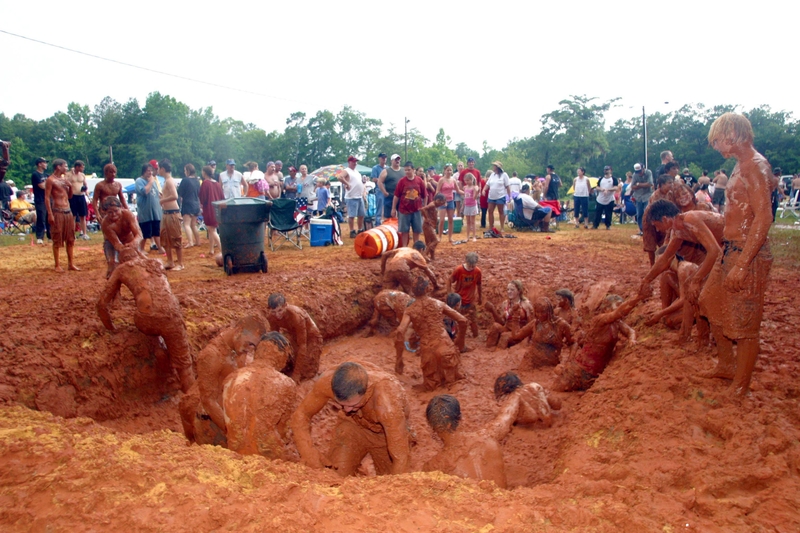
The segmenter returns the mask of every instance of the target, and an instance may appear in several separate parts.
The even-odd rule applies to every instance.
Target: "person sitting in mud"
[[[435,290],[439,289],[435,275],[422,254],[426,248],[425,244],[420,241],[416,241],[413,248],[404,247],[386,252],[381,256],[381,273],[384,289],[395,289],[399,287],[407,294],[411,294],[415,276],[411,269],[420,269],[431,281]]]
[[[438,223],[438,210],[447,203],[444,194],[438,193],[433,198],[433,202],[426,205],[419,210],[422,217],[423,225],[423,234],[425,239],[426,251],[430,261],[434,261],[435,251],[440,241],[436,231]]]
[[[539,297],[533,305],[533,319],[524,327],[518,330],[511,338],[511,342],[519,342],[530,337],[530,345],[524,358],[529,361],[533,368],[538,368],[542,366],[555,366],[559,364],[562,349],[564,345],[573,345],[573,339],[571,329],[568,323],[555,315],[550,299],[545,297]]]
[[[533,309],[530,302],[525,295],[525,288],[520,280],[512,280],[507,287],[507,293],[508,299],[501,304],[499,310],[489,301],[483,307],[492,314],[494,321],[489,330],[486,343],[487,348],[497,347],[500,340],[499,347],[505,348],[516,343],[511,338],[517,331],[528,323],[533,315]]]
[[[452,286],[457,293],[462,297],[462,314],[468,319],[473,338],[478,337],[477,314],[477,306],[482,304],[482,275],[481,270],[477,266],[479,258],[477,252],[470,252],[466,254],[464,263],[456,268],[448,279],[446,291],[449,295]]]
[[[104,199],[101,205],[106,214],[101,224],[104,240],[103,246],[108,265],[107,269],[106,278],[110,277],[116,267],[118,253],[125,246],[131,247],[138,250],[142,239],[142,234],[135,214],[128,210],[122,208],[121,203],[116,196],[109,196]]]
[[[252,362],[230,374],[224,382],[222,397],[224,414],[227,424],[227,443],[229,449],[243,455],[260,455],[270,459],[286,460],[287,427],[288,421],[298,404],[297,385],[287,374],[291,373],[294,361],[291,344],[283,335],[277,332],[269,332],[264,334],[255,351]]]
[[[692,301],[696,302],[704,281],[722,254],[721,246],[723,237],[724,221],[723,216],[713,212],[697,210],[682,213],[674,203],[664,200],[658,200],[650,205],[647,214],[649,221],[659,232],[670,233],[671,237],[664,251],[643,279],[639,291],[644,295],[648,295],[650,283],[663,272],[669,269],[674,258],[679,254],[685,259],[683,252],[694,252],[694,248],[686,248],[685,243],[702,246],[703,255],[695,254],[692,262],[701,265],[696,274],[690,278],[687,293]],[[675,300],[677,292],[670,289],[666,276],[662,276],[661,293],[662,310],[666,308]]]
[[[366,336],[372,336],[377,328],[380,318],[383,317],[390,321],[393,326],[400,323],[406,308],[412,299],[410,295],[397,290],[382,290],[373,298],[374,308],[373,314],[368,324],[368,328]]]
[[[555,295],[557,296],[557,300],[554,312],[557,317],[562,319],[571,326],[575,323],[581,321],[575,310],[575,301],[573,292],[566,288],[555,290]]]
[[[256,347],[268,329],[265,321],[255,316],[247,316],[238,320],[230,327],[223,330],[200,351],[197,357],[197,381],[181,399],[178,406],[185,435],[190,443],[207,444],[227,446],[227,424],[223,409],[223,384],[228,375],[245,366],[253,356]]]
[[[268,298],[269,311],[267,316],[271,329],[275,331],[285,331],[292,345],[295,361],[294,369],[291,376],[297,383],[314,378],[319,370],[319,362],[322,350],[323,338],[315,322],[306,311],[296,306],[287,304],[284,295],[280,293],[271,293]]]
[[[136,304],[134,322],[139,331],[148,336],[160,336],[166,345],[172,366],[179,376],[182,392],[188,392],[195,380],[192,368],[191,350],[179,303],[172,292],[160,261],[146,258],[133,248],[125,247],[119,253],[121,264],[117,266],[100,295],[97,305],[97,311],[101,321],[108,330],[116,331],[110,314],[109,307],[119,294],[121,286],[125,285],[132,293]]]
[[[413,324],[414,330],[420,339],[418,352],[423,376],[423,389],[430,391],[442,386],[446,386],[464,378],[461,368],[460,352],[464,345],[467,320],[459,313],[442,302],[427,295],[428,280],[419,276],[414,286],[414,298],[406,309],[402,320],[395,334],[396,363],[395,372],[402,375],[404,369],[403,358],[406,329]],[[458,323],[458,332],[455,342],[451,340],[443,324],[443,317],[451,318]]]
[[[630,345],[635,345],[636,341],[635,331],[622,321],[644,297],[638,294],[623,303],[622,298],[613,294],[605,297],[598,308],[597,315],[590,319],[581,347],[576,344],[569,358],[555,369],[557,377],[551,389],[559,391],[587,390],[603,371],[613,356],[615,347],[621,336],[627,338]]]
[[[513,424],[530,425],[541,421],[547,428],[552,425],[553,410],[561,410],[561,401],[557,398],[547,394],[544,388],[537,383],[532,382],[524,385],[518,375],[513,372],[507,372],[497,377],[494,386],[495,400],[502,402],[501,412],[513,413]]]
[[[342,477],[353,475],[367,454],[371,456],[378,475],[406,473],[409,469],[410,451],[410,433],[408,425],[409,408],[403,387],[395,377],[368,363],[344,362],[336,368],[323,372],[293,414],[289,423],[297,449],[304,464],[313,468],[332,468]],[[322,453],[313,446],[310,428],[311,419],[330,402],[341,410],[328,455]]]

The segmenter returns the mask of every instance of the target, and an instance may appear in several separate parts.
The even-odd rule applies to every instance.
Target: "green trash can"
[[[264,249],[265,224],[268,219],[272,202],[263,199],[242,197],[213,202],[216,217],[219,225],[218,230],[220,236],[224,270],[229,276],[238,271],[260,271],[264,273],[268,272],[268,264]]]

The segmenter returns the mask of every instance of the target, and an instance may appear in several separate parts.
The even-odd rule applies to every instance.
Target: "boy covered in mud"
[[[287,304],[284,295],[280,293],[271,293],[268,298],[268,319],[271,329],[275,331],[285,331],[290,340],[295,358],[295,364],[291,376],[297,383],[314,378],[319,370],[319,362],[322,350],[323,338],[315,322],[306,311],[296,306]]]
[[[424,242],[416,241],[412,248],[404,247],[386,252],[381,257],[381,273],[384,289],[396,289],[399,285],[406,294],[412,294],[412,287],[415,281],[415,276],[412,272],[413,268],[421,270],[431,281],[435,290],[439,288],[435,275],[422,254],[426,248]]]
[[[478,337],[477,314],[477,306],[482,304],[482,275],[481,271],[477,266],[479,258],[477,252],[470,252],[466,254],[464,263],[456,268],[448,279],[446,291],[449,295],[452,287],[462,297],[462,314],[468,319],[473,338]]]
[[[272,331],[263,335],[254,353],[252,362],[230,374],[225,380],[222,396],[224,414],[227,424],[227,443],[230,450],[245,455],[260,455],[270,459],[286,459],[287,426],[289,418],[297,406],[297,384],[285,374],[290,373],[294,362],[292,348],[288,340],[280,333]]]
[[[228,375],[243,367],[253,358],[253,354],[263,335],[267,333],[267,323],[257,316],[246,316],[236,321],[231,327],[223,330],[200,351],[197,357],[197,381],[181,399],[179,409],[184,432],[189,442],[196,442],[200,444],[227,445],[227,424],[223,408],[223,384]]]
[[[378,475],[406,473],[409,469],[409,431],[408,424],[409,408],[403,387],[395,377],[368,363],[344,362],[336,368],[325,371],[320,377],[292,415],[290,422],[294,440],[303,463],[312,468],[332,468],[342,477],[353,475],[367,454],[371,455]],[[312,441],[310,427],[311,419],[330,402],[341,410],[328,455],[324,454],[315,448]]]
[[[434,196],[433,202],[428,204],[420,209],[420,213],[422,217],[423,227],[423,233],[425,240],[427,254],[431,261],[434,261],[435,250],[438,245],[440,240],[436,232],[438,221],[438,209],[446,204],[446,200],[444,194],[439,193]]]
[[[63,273],[63,269],[60,265],[60,248],[65,245],[68,259],[68,269],[74,271],[80,270],[74,263],[75,221],[70,208],[70,200],[73,196],[72,187],[65,175],[67,168],[67,162],[62,159],[53,160],[53,173],[47,179],[45,185],[45,204],[50,231],[56,272]]]
[[[374,310],[373,314],[368,324],[368,328],[366,336],[371,336],[377,328],[380,318],[383,317],[389,320],[393,325],[401,323],[406,308],[412,299],[410,295],[397,290],[382,290],[373,298]]]
[[[116,266],[118,252],[127,246],[138,250],[142,239],[142,234],[136,217],[131,211],[122,208],[118,197],[110,196],[103,200],[101,205],[106,214],[101,224],[101,228],[104,236],[104,253],[108,263],[107,268],[106,279],[110,277]]]
[[[524,384],[515,372],[507,372],[497,377],[494,386],[495,399],[501,403],[501,414],[506,413],[511,416],[513,424],[530,425],[541,421],[547,428],[552,425],[553,410],[561,410],[561,401],[557,398],[547,394],[544,388],[536,382]],[[499,416],[495,421],[502,420]]]
[[[160,261],[142,256],[138,251],[125,246],[119,253],[121,263],[114,271],[106,283],[97,303],[97,311],[101,321],[108,330],[115,331],[109,308],[119,293],[122,285],[126,286],[132,293],[136,304],[134,322],[139,331],[148,336],[160,336],[166,345],[172,366],[178,375],[183,393],[187,392],[195,381],[192,366],[191,352],[186,329],[179,303],[171,290]]]
[[[419,276],[414,286],[414,298],[408,306],[395,334],[396,363],[395,372],[402,375],[404,369],[403,358],[406,331],[411,324],[420,340],[418,350],[423,377],[423,389],[429,391],[442,386],[446,386],[464,378],[461,368],[460,354],[464,344],[467,321],[462,315],[442,302],[427,295],[428,280]],[[443,321],[445,316],[456,321],[458,325],[455,343],[448,334]]]
[[[734,157],[737,162],[726,187],[726,206],[724,218],[722,259],[714,265],[699,297],[700,313],[708,318],[718,348],[718,364],[708,376],[733,379],[731,389],[734,394],[743,395],[747,393],[759,348],[759,335],[767,280],[772,262],[767,234],[772,223],[771,194],[776,185],[769,162],[753,147],[753,128],[745,116],[726,112],[713,123],[708,135],[709,142],[724,158]],[[737,347],[735,360],[733,352],[734,343]]]

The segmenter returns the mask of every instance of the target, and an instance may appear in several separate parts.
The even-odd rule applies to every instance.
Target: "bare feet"
[[[54,268],[55,272],[62,273],[64,273],[65,272],[62,267],[59,266]]]
[[[184,243],[182,247],[185,249],[190,248],[194,246],[196,246],[195,245],[188,243]]]
[[[69,265],[69,270],[74,271],[79,271],[82,270],[78,267],[74,265]]]
[[[165,264],[164,267],[165,270],[171,270],[175,268],[175,265],[172,263],[167,263],[169,264]]]
[[[715,378],[730,379],[732,380],[735,376],[735,368],[727,368],[717,365],[713,370],[705,372],[700,373],[699,375],[704,378]]]
[[[185,268],[184,265],[178,265],[173,268],[173,271],[180,271],[184,269]]]

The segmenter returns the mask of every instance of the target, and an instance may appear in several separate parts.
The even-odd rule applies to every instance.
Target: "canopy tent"
[[[592,188],[596,187],[599,180],[599,178],[592,177],[588,177],[589,183]],[[573,194],[574,192],[574,186],[571,186],[569,190],[568,189],[567,194]]]

